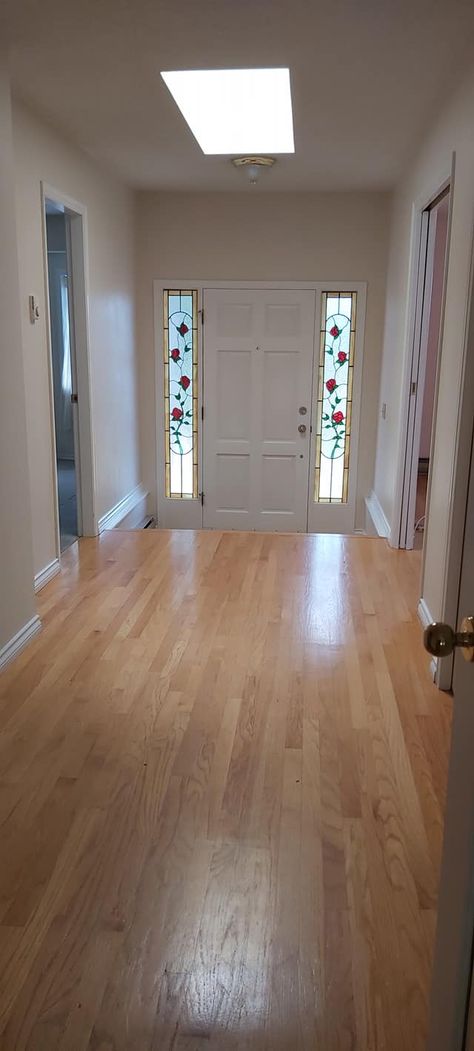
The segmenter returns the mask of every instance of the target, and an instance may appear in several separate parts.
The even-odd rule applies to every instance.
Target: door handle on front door
[[[474,617],[468,616],[463,619],[460,632],[455,632],[451,626],[440,622],[436,622],[428,626],[424,632],[424,646],[431,655],[437,657],[445,657],[451,655],[456,647],[461,647],[464,659],[469,662],[474,662]]]
[[[306,429],[307,429],[305,424],[300,424],[298,427],[298,432],[303,435],[306,433]]]

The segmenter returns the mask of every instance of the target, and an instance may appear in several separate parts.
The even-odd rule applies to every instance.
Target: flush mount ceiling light
[[[294,145],[290,77],[288,68],[258,69],[197,70],[162,72],[161,75],[194,135],[205,154],[294,153]]]
[[[262,170],[272,167],[275,163],[275,158],[258,156],[246,156],[244,157],[234,158],[232,162],[237,168],[243,168],[246,172],[249,180],[251,184],[257,184]]]

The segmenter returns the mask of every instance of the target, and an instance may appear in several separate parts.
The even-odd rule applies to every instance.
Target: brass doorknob
[[[298,426],[298,430],[300,434],[304,435],[306,432],[306,426],[305,424],[301,424]]]
[[[466,661],[474,663],[474,617],[464,617],[461,626],[461,631],[457,632],[449,625],[441,622],[432,623],[424,630],[424,646],[431,655],[437,657],[445,657],[451,655],[456,647],[460,647]]]

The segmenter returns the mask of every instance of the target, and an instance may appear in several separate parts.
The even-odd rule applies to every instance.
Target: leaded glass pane
[[[348,498],[349,463],[351,428],[356,309],[356,292],[327,292],[322,294],[322,314],[318,384],[318,398],[316,432],[315,502],[346,503]]]
[[[164,389],[165,411],[165,496],[175,499],[191,499],[198,497],[198,433],[197,300],[197,290],[164,290]]]

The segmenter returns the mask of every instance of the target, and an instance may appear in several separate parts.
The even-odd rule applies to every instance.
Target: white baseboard
[[[417,609],[418,618],[424,630],[429,624],[433,623],[434,618],[430,612],[424,599],[420,598]],[[430,663],[430,673],[435,684],[437,683],[438,669],[438,659],[434,656]]]
[[[366,507],[377,533],[381,537],[388,538],[390,534],[390,526],[382,507],[375,492],[372,490],[366,500]]]
[[[56,558],[35,575],[34,582],[34,588],[35,592],[39,592],[48,582],[60,572],[61,566],[58,558]]]
[[[27,644],[41,629],[41,622],[39,617],[36,615],[28,622],[4,645],[0,651],[0,669],[8,663],[16,657]]]
[[[98,526],[99,534],[106,530],[114,529],[137,505],[146,498],[148,494],[143,485],[139,484],[120,501],[105,514],[99,518]]]
[[[429,624],[433,623],[433,618],[428,608],[424,599],[420,598],[418,605],[417,610],[418,617],[423,628],[425,629]]]
[[[430,663],[430,673],[432,677],[432,681],[441,689],[445,689],[449,690],[451,686],[447,687],[439,686],[439,682],[437,682],[438,668],[438,659],[435,657],[433,657]]]

